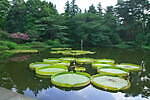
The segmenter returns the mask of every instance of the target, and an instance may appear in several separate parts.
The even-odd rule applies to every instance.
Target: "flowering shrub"
[[[29,35],[28,35],[24,33],[14,33],[10,35],[11,38],[24,40],[29,40],[30,39]]]

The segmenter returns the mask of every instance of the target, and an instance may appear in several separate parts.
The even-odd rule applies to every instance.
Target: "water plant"
[[[57,58],[50,58],[46,59],[43,59],[43,62],[50,63],[57,63],[61,62],[61,60]]]
[[[122,64],[117,64],[116,67],[128,70],[129,71],[138,71],[142,69],[142,67],[138,65],[125,63],[120,63]]]
[[[90,58],[79,58],[75,60],[77,61],[75,62],[83,64],[86,63],[93,63],[94,61],[94,59]]]
[[[100,68],[105,67],[113,67],[114,65],[113,64],[109,64],[99,63],[92,63],[92,66],[96,68],[98,67],[102,67]]]
[[[8,50],[5,52],[16,53],[36,53],[40,51],[36,50]]]
[[[115,60],[111,59],[96,59],[95,62],[100,63],[113,64],[115,63]]]
[[[95,86],[99,88],[104,88],[102,89],[108,90],[115,91],[128,89],[130,87],[130,83],[129,80],[127,80],[121,77],[111,76],[99,74],[92,76],[91,81],[91,83]]]
[[[29,64],[29,68],[33,70],[37,69],[35,68],[43,67],[47,67],[51,65],[52,64],[50,64],[43,62],[37,62]]]
[[[90,75],[86,73],[80,72],[75,72],[77,73],[71,72],[63,72],[65,73],[60,73],[52,76],[51,78],[51,82],[55,85],[61,87],[73,88],[76,87],[82,87],[88,85],[90,82]]]
[[[105,67],[107,68],[97,68],[97,72],[103,74],[110,75],[123,76],[128,76],[129,74],[130,73],[124,70],[112,67],[113,68],[109,67],[111,68]]]
[[[67,72],[68,71],[66,66],[60,65],[53,65],[46,67],[42,67],[36,68],[35,72],[37,73],[35,74],[42,75],[52,75],[63,72]]]

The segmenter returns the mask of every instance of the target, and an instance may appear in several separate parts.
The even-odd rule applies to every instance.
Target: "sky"
[[[88,9],[90,5],[94,4],[96,7],[98,3],[101,2],[102,8],[104,8],[104,9],[108,6],[112,6],[110,5],[115,6],[113,5],[117,4],[117,0],[76,0],[76,3],[79,7],[80,8],[84,11],[85,8]],[[59,13],[63,13],[64,11],[65,4],[68,0],[45,0],[48,1],[49,1],[56,5],[56,7]],[[69,1],[73,1],[71,0],[69,0]]]

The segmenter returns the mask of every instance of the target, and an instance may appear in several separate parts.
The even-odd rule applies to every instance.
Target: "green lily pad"
[[[129,64],[124,63],[116,65],[116,67],[128,70],[129,71],[137,71],[142,69],[142,67],[138,65],[133,64]]]
[[[106,90],[108,90],[115,91],[128,89],[130,87],[130,83],[129,80],[125,80],[125,79],[121,77],[110,76],[98,74],[93,76],[92,75],[91,82],[92,84],[97,87],[102,88]]]
[[[86,68],[84,67],[75,67],[75,71],[80,71],[78,72],[82,71],[80,72],[86,71]]]
[[[100,73],[108,75],[112,75],[123,76],[128,76],[130,74],[128,72],[120,69],[114,68],[97,68],[97,71]]]
[[[57,63],[62,61],[59,59],[53,58],[49,58],[47,59],[43,59],[43,62],[50,63]]]
[[[65,57],[63,58],[59,58],[60,60],[65,61],[74,61],[75,59],[76,58],[69,57]]]
[[[105,63],[108,64],[106,63],[110,64],[108,63],[113,64],[115,63],[115,60],[109,59],[96,59],[96,62],[101,63]]]
[[[36,68],[43,67],[47,67],[52,65],[44,62],[36,62],[34,63],[29,64],[30,69],[35,70]]]
[[[93,63],[94,61],[94,59],[90,58],[79,58],[75,60],[78,62],[76,63]]]
[[[16,53],[38,53],[40,51],[36,50],[8,50],[5,52]]]
[[[63,72],[67,72],[68,71],[66,66],[58,65],[52,65],[48,67],[44,67],[36,68],[36,74],[41,75],[52,75]]]
[[[62,87],[67,87],[71,88],[76,87],[82,87],[88,85],[90,82],[90,75],[86,73],[80,72],[72,73],[74,72],[63,72],[65,73],[60,73],[53,76],[51,78],[52,83],[57,86]]]
[[[72,50],[72,48],[51,48],[51,50]]]
[[[113,64],[109,64],[97,63],[93,63],[92,66],[95,67],[110,67],[115,66]]]

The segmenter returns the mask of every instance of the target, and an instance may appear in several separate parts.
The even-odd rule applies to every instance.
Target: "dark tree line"
[[[36,41],[44,42],[51,41],[56,41],[63,44],[78,46],[80,45],[80,41],[83,40],[84,42],[84,46],[88,47],[117,46],[129,46],[142,47],[147,46],[145,47],[150,47],[150,2],[147,0],[118,0],[118,4],[115,6],[110,6],[106,8],[108,9],[103,9],[100,3],[96,6],[92,5],[88,7],[90,8],[83,11],[76,5],[76,0],[72,0],[71,2],[67,1],[65,5],[65,13],[59,14],[55,6],[50,2],[43,1],[39,0],[29,0],[25,2],[24,0],[14,0],[10,1],[6,0],[1,0],[0,3],[0,40],[5,39],[6,35],[8,35],[19,32],[28,34],[31,37],[29,42]]]

